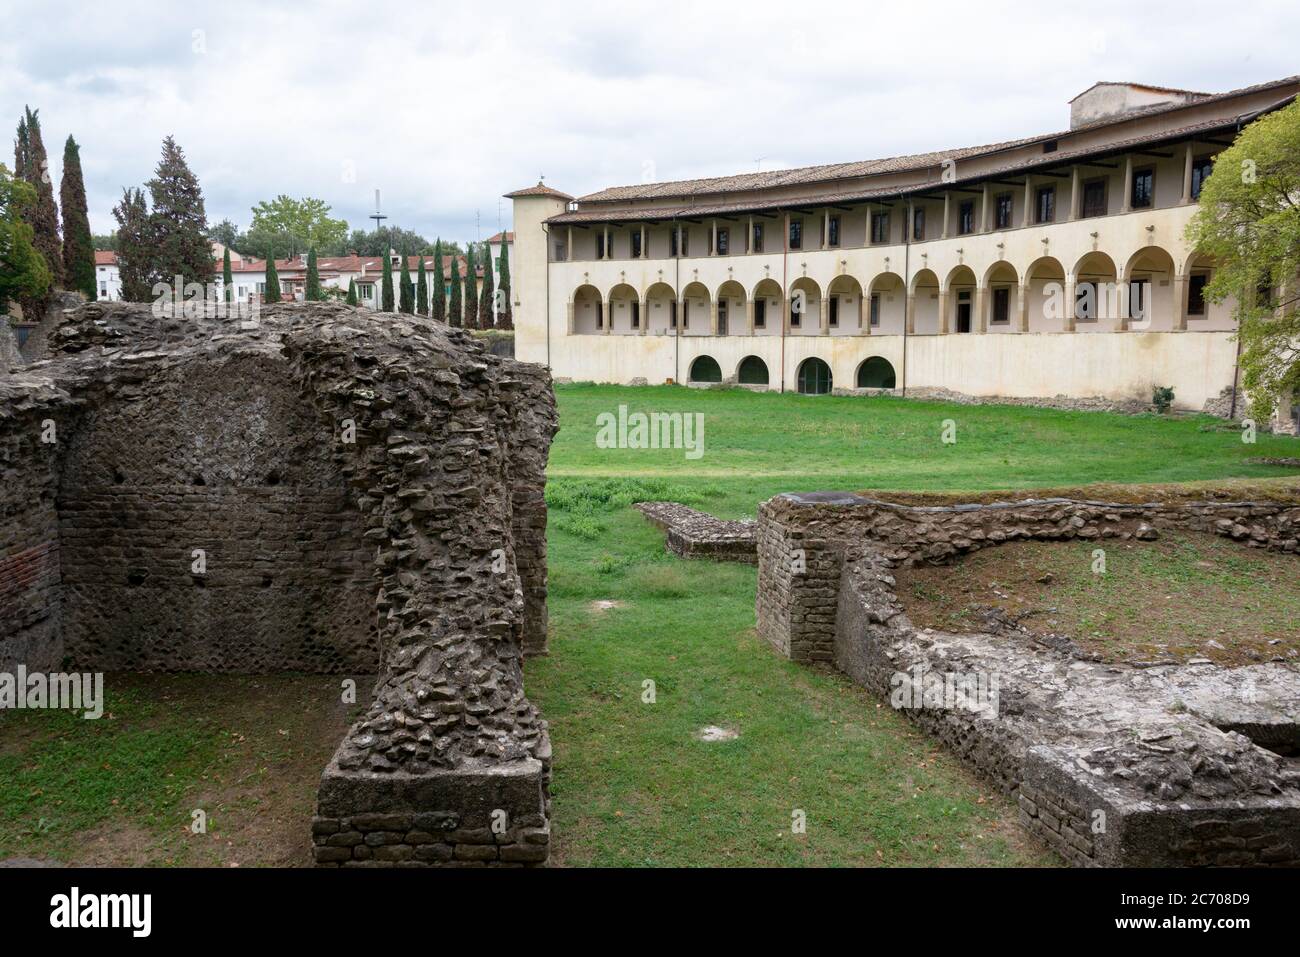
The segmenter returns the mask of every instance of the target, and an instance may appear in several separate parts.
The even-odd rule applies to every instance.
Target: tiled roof
[[[117,254],[113,251],[95,250],[95,263],[97,266],[102,265],[117,265]]]
[[[360,274],[364,268],[367,280],[372,275],[382,275],[383,257],[334,256],[330,257],[318,257],[318,272],[323,276],[353,273]],[[291,279],[300,274],[305,275],[306,265],[305,259],[296,258],[292,259],[277,259],[275,263],[277,272],[283,279]],[[232,262],[232,273],[265,273],[266,261],[247,258],[241,262]],[[428,272],[434,269],[434,257],[430,255],[422,256],[412,255],[407,257],[408,267],[413,275],[417,272],[420,259],[424,259]],[[452,255],[446,254],[443,258],[443,278],[450,278]],[[459,255],[456,260],[461,278],[467,275],[466,259]],[[221,274],[222,266],[221,260],[214,260],[214,271]],[[476,276],[481,276],[483,271],[481,266],[476,266]],[[400,273],[400,262],[395,266],[394,273]]]
[[[504,194],[504,198],[516,198],[538,196],[547,196],[567,201],[571,201],[574,197],[549,187],[539,181],[538,185]]]
[[[490,237],[486,240],[488,243],[497,244],[501,243],[503,236],[506,243],[514,243],[515,233],[511,231],[506,232],[499,232]]]

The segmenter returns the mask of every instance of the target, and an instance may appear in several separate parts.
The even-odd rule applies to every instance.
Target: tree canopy
[[[349,231],[346,220],[331,218],[331,206],[319,199],[311,197],[296,199],[282,194],[270,201],[262,201],[252,208],[252,218],[247,239],[257,248],[263,251],[272,250],[278,258],[291,258],[311,248],[329,251],[340,247]]]
[[[31,185],[14,177],[5,165],[0,164],[0,315],[5,312],[8,300],[22,298],[40,298],[46,294],[51,283],[51,273],[44,259],[35,247],[32,227],[23,217],[23,211],[36,202],[36,191]]]

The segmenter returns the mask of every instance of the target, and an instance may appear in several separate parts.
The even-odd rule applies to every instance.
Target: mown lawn
[[[571,865],[1028,865],[1057,863],[1054,857],[1022,838],[1009,802],[878,701],[840,677],[784,662],[753,635],[755,574],[753,567],[681,561],[664,553],[662,535],[628,506],[635,500],[672,498],[725,517],[752,516],[758,503],[782,491],[879,489],[944,491],[1294,475],[1247,459],[1300,455],[1300,441],[1264,436],[1249,446],[1223,424],[1204,417],[1159,418],[877,399],[762,395],[739,391],[568,385],[558,387],[561,423],[549,469],[551,654],[527,666],[527,690],[550,720],[555,751],[554,824],[558,862]],[[679,449],[597,449],[597,415],[617,412],[621,403],[630,411],[703,413],[705,454],[692,461]],[[738,732],[734,741],[702,742],[697,733],[708,725]],[[956,423],[956,443],[941,442],[945,419]],[[799,810],[807,820],[806,834],[790,833]],[[643,701],[645,681],[653,681],[654,703]]]

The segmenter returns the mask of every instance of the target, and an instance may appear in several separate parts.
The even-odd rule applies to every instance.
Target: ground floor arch
[[[722,382],[722,373],[718,362],[712,357],[708,355],[701,355],[692,360],[688,373],[688,383],[695,384],[713,384]]]
[[[834,386],[830,366],[822,359],[815,357],[809,357],[799,364],[797,375],[797,387],[799,394],[818,395],[829,394]]]
[[[767,386],[770,382],[770,374],[767,364],[758,356],[750,355],[741,360],[737,368],[737,380],[740,385],[760,385]]]
[[[861,363],[858,368],[856,376],[856,386],[860,388],[881,389],[896,389],[896,375],[893,364],[882,356],[872,356]]]

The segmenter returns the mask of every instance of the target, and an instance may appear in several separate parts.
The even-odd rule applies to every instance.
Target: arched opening
[[[680,331],[682,335],[697,335],[706,336],[712,334],[711,298],[708,288],[702,283],[695,281],[687,284],[683,289],[680,310]]]
[[[976,278],[972,268],[961,264],[950,271],[946,280],[948,320],[948,331],[958,334],[965,334],[975,331],[977,320],[976,311]]]
[[[707,355],[700,355],[691,364],[688,375],[688,382],[710,384],[722,382],[722,375],[720,367],[716,360]]]
[[[932,269],[925,268],[918,271],[913,277],[912,288],[914,315],[913,331],[920,334],[931,334],[939,332],[939,315],[940,283],[936,273]]]
[[[791,282],[788,309],[789,335],[816,335],[820,333],[822,305],[820,287],[815,281],[803,275]]]
[[[766,278],[757,283],[751,295],[753,311],[753,333],[759,336],[766,335],[779,336],[782,331],[782,308],[783,294],[780,286],[774,279]]]
[[[896,389],[896,377],[894,368],[889,361],[879,356],[873,356],[864,361],[857,370],[857,388],[884,389]]]
[[[870,283],[867,296],[867,321],[872,334],[885,334],[889,335],[902,334],[904,330],[906,307],[906,289],[901,276],[891,272],[877,274]]]
[[[1176,286],[1174,280],[1176,269],[1171,255],[1160,246],[1147,246],[1135,253],[1128,261],[1124,273],[1128,288],[1128,327],[1137,330],[1172,330],[1176,323],[1175,315],[1182,303],[1175,303]]]
[[[828,286],[827,295],[828,327],[831,335],[857,335],[861,330],[861,310],[863,298],[862,288],[857,279],[850,275],[842,274],[834,278]]]
[[[769,385],[769,371],[767,365],[760,357],[750,355],[744,358],[740,363],[737,370],[737,381],[743,385]]]
[[[719,286],[716,297],[717,309],[717,332],[718,336],[733,335],[742,335],[746,333],[746,303],[744,287],[736,280],[728,280]]]
[[[1059,332],[1065,330],[1065,270],[1061,263],[1053,257],[1040,257],[1026,269],[1024,283],[1028,309],[1028,332]]]
[[[573,334],[595,334],[603,332],[604,314],[601,295],[595,287],[590,285],[582,285],[575,291],[573,299]]]
[[[821,395],[830,393],[832,388],[832,379],[831,370],[828,364],[819,358],[811,356],[800,364],[797,375],[797,388],[799,393],[810,395]]]
[[[645,300],[645,315],[641,320],[646,323],[647,335],[662,335],[670,333],[675,327],[678,308],[673,288],[665,282],[656,282],[647,289]]]
[[[611,326],[611,334],[628,334],[639,333],[642,319],[640,315],[640,299],[635,289],[630,285],[623,283],[611,288],[608,297],[609,306],[607,319]]]
[[[1114,320],[1119,314],[1117,271],[1114,262],[1107,254],[1094,251],[1083,256],[1074,267],[1075,284],[1075,316],[1076,328],[1097,330],[1098,320]]]
[[[1020,329],[1020,310],[1018,276],[1016,270],[1010,263],[1003,260],[995,263],[987,270],[984,280],[984,287],[986,291],[984,308],[987,332],[1012,332]]]

